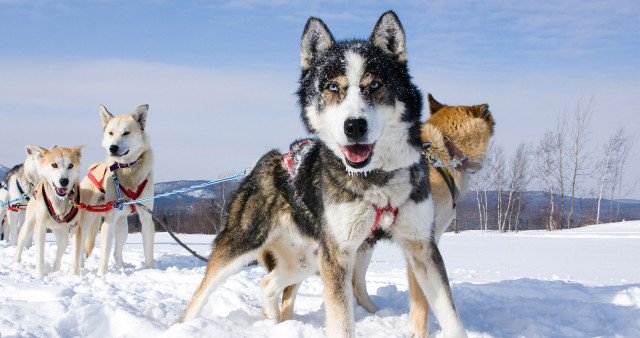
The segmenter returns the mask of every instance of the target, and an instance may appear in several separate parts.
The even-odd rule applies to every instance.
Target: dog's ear
[[[429,93],[428,95],[428,99],[429,105],[430,114],[433,115],[438,111],[444,107],[444,105],[439,102]]]
[[[37,156],[40,158],[42,158],[47,150],[46,149],[36,145],[27,145],[25,147],[27,155],[28,156]],[[53,146],[52,149],[54,148]]]
[[[405,42],[405,34],[401,24],[396,14],[392,11],[388,11],[381,16],[374,28],[370,38],[370,41],[374,43],[391,56],[396,62],[404,64],[407,62],[407,56]]]
[[[132,115],[134,119],[139,125],[142,130],[144,130],[146,125],[146,119],[149,106],[148,104],[142,104],[144,105],[140,105]]]
[[[110,120],[114,117],[111,113],[108,112],[105,106],[101,104],[99,107],[100,114],[103,126],[103,131],[106,127],[106,126]]]
[[[301,41],[301,66],[303,72],[311,68],[315,59],[326,51],[335,41],[331,33],[325,23],[321,20],[312,16],[308,21],[304,29]]]
[[[486,118],[490,113],[488,104],[480,104],[482,105],[477,105],[472,107],[472,111],[474,115],[475,116],[481,118]]]
[[[71,148],[71,150],[75,153],[78,158],[81,158],[81,149],[85,147],[87,145],[85,144],[86,145],[81,145]]]

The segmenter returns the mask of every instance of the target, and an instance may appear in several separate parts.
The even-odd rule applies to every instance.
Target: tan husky
[[[437,242],[455,217],[455,204],[467,191],[472,174],[482,169],[490,140],[493,135],[495,123],[487,105],[465,106],[449,106],[441,104],[428,94],[431,117],[422,126],[422,140],[432,144],[424,154],[445,164],[460,162],[456,168],[429,166],[430,173],[429,177],[436,210],[434,236]],[[294,284],[286,287],[279,282],[301,274],[300,257],[294,257],[283,254],[286,250],[274,245],[259,258],[260,263],[266,266],[270,272],[263,280],[263,291],[265,316],[282,321],[292,319],[295,296],[301,283]],[[411,307],[411,316],[415,337],[428,336],[427,325],[427,318],[429,307],[425,297],[415,278],[411,264],[407,264]],[[353,276],[354,294],[358,303],[373,314],[378,309],[368,295],[365,282],[365,276],[373,249],[373,242],[367,241],[359,250]],[[277,306],[278,295],[274,296],[270,290],[283,288],[282,311]]]
[[[35,197],[30,200],[27,206],[25,221],[23,226],[19,233],[17,250],[13,262],[20,263],[23,249],[35,229],[36,259],[35,273],[39,276],[45,276],[44,261],[44,252],[46,229],[51,229],[56,236],[57,248],[57,254],[52,271],[59,271],[62,256],[68,244],[70,230],[72,230],[72,236],[77,237],[78,208],[71,205],[71,201],[79,202],[79,193],[78,184],[79,180],[80,150],[83,146],[78,146],[73,148],[62,148],[56,147],[49,150],[38,147],[32,148],[42,155],[39,165],[39,172],[42,178],[35,189]],[[72,251],[77,255],[81,252],[79,247],[76,243]],[[72,273],[76,269],[72,265]]]
[[[100,105],[100,114],[103,126],[103,136],[102,145],[107,153],[106,161],[93,164],[88,175],[81,181],[80,186],[84,194],[83,199],[87,205],[99,205],[116,200],[120,197],[129,200],[135,200],[153,196],[154,183],[152,170],[153,158],[145,128],[148,105],[140,105],[132,115],[113,116],[104,106]],[[134,204],[120,209],[113,209],[104,213],[83,212],[81,219],[82,235],[87,236],[85,250],[88,255],[93,249],[96,235],[100,225],[100,217],[105,216],[102,224],[100,241],[101,245],[98,275],[104,275],[108,269],[108,262],[112,243],[115,237],[114,257],[118,268],[123,269],[122,250],[128,235],[127,215],[138,211]],[[155,230],[150,213],[143,211],[138,213],[142,227],[142,235],[145,260],[145,268],[154,268],[153,251]],[[143,203],[148,209],[153,210],[153,199]]]

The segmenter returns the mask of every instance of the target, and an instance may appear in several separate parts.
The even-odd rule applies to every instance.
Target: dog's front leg
[[[80,225],[76,225],[75,227],[71,228],[70,232],[71,234],[71,250],[72,256],[71,267],[69,273],[76,275],[80,275],[81,258],[82,246],[83,241],[82,240],[82,230]]]
[[[68,245],[69,237],[69,233],[68,235],[69,230],[65,225],[64,227],[53,229],[53,233],[55,234],[57,246],[56,257],[54,262],[53,271],[59,271],[60,269],[62,257]]]
[[[352,280],[353,266],[355,262],[355,249],[352,250],[338,247],[338,245],[331,243],[326,243],[320,250],[320,271],[324,286],[323,296],[325,304],[326,318],[326,333],[328,337],[351,337],[355,336],[355,323],[353,311],[353,292],[351,280]]]
[[[128,235],[128,223],[127,216],[123,215],[119,216],[114,229],[115,244],[114,253],[114,258],[118,269],[124,269],[124,264],[122,254],[124,246],[126,242]]]
[[[408,261],[412,267],[415,278],[432,307],[433,311],[441,326],[444,336],[449,337],[467,337],[466,332],[458,316],[452,297],[448,279],[444,263],[438,248],[433,239],[424,241],[416,240],[408,240],[402,243]],[[413,332],[417,337],[425,336],[425,332]],[[414,323],[414,328],[420,327]],[[424,327],[426,331],[426,324]]]
[[[409,291],[410,311],[410,317],[413,327],[414,337],[417,338],[429,337],[428,330],[428,321],[429,305],[425,296],[416,278],[409,260],[407,258],[408,287]]]
[[[44,252],[46,232],[46,225],[40,220],[36,219],[35,227],[36,261],[36,265],[35,272],[36,276],[45,277],[44,268]]]
[[[145,210],[138,209],[138,215],[140,219],[141,226],[142,240],[143,247],[145,260],[145,268],[150,269],[154,268],[154,259],[153,255],[154,249],[154,245],[155,227],[152,219],[152,215]],[[153,211],[153,204],[148,208]]]

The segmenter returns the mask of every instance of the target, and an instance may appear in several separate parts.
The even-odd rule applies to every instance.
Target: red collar
[[[46,205],[50,215],[59,223],[68,223],[74,219],[78,212],[78,208],[75,206],[73,206],[67,215],[62,218],[57,214],[55,212],[52,204],[46,193],[46,190],[44,184],[42,186],[42,193],[46,203]],[[75,201],[77,205],[80,199],[79,189],[74,189],[66,196],[69,197],[77,190]]]

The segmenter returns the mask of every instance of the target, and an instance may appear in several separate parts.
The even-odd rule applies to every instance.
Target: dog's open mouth
[[[355,169],[359,169],[364,167],[370,163],[372,155],[374,144],[360,144],[356,143],[356,144],[344,146],[340,146],[342,153],[346,160],[347,164],[351,167]]]
[[[56,187],[55,189],[58,196],[62,197],[66,196],[68,192],[68,188],[64,187],[62,188]]]

